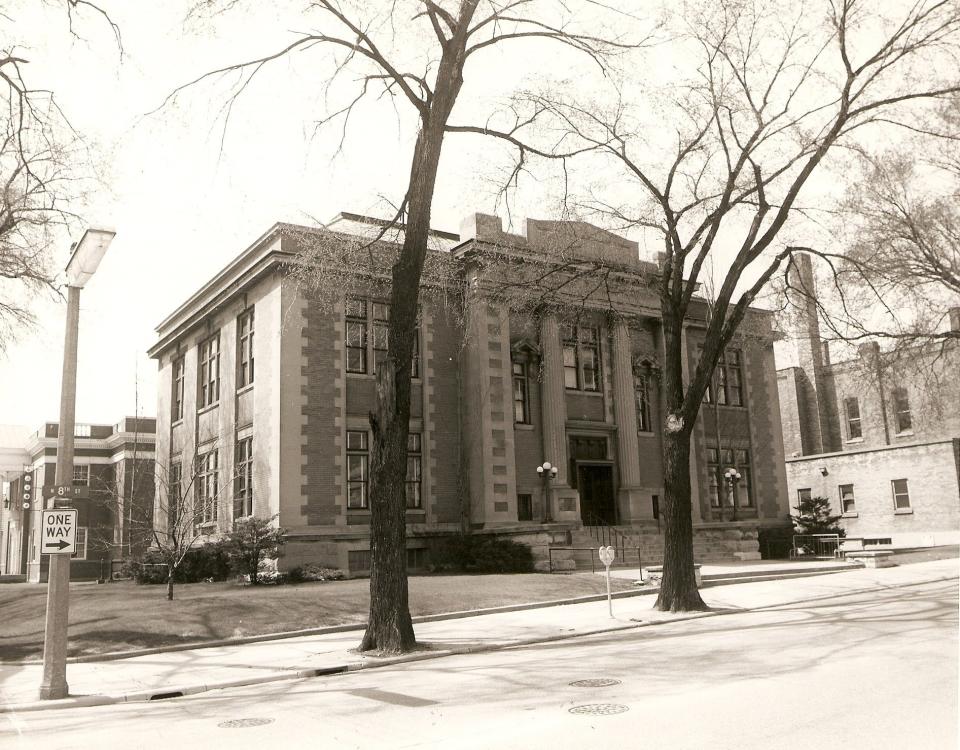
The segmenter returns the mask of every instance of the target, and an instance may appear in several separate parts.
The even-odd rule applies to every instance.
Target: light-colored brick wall
[[[812,495],[829,498],[834,513],[841,513],[839,485],[854,484],[856,515],[842,518],[842,524],[849,536],[892,538],[894,546],[902,547],[957,543],[960,539],[960,487],[957,458],[958,439],[916,445],[854,451],[786,460],[787,480],[792,506],[796,506],[799,489],[810,488]],[[896,512],[891,482],[896,479],[907,479],[910,499],[910,512]]]

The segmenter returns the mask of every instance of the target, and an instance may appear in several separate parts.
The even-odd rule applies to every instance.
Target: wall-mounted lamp
[[[819,470],[822,476],[827,476],[829,472],[826,466],[821,466],[820,465]]]

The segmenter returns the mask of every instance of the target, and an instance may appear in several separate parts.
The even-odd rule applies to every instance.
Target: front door
[[[613,525],[617,523],[613,485],[613,468],[609,465],[603,465],[579,464],[578,469],[578,486],[580,497],[582,522],[586,525],[597,525],[601,523]]]

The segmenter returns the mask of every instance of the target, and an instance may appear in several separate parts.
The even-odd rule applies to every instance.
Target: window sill
[[[748,406],[744,405],[737,405],[723,404],[715,405],[711,402],[703,402],[703,406],[711,409],[716,408],[723,410],[746,410]]]
[[[525,431],[532,431],[536,428],[533,424],[527,423],[518,423],[514,422],[514,428]]]
[[[248,384],[237,389],[236,394],[238,396],[253,390],[254,386],[252,382]]]
[[[897,508],[893,511],[895,515],[909,515],[913,514],[913,508]]]
[[[915,435],[913,429],[895,433],[895,437],[899,438],[902,437],[911,437]]]
[[[362,380],[370,380],[375,381],[376,377],[376,373],[365,373],[346,371],[346,378]],[[410,381],[418,383],[422,381],[422,376],[412,376]]]
[[[854,511],[855,512],[845,512],[841,514],[842,519],[843,518],[858,518],[858,513]]]
[[[213,403],[198,409],[197,412],[198,416],[214,410],[219,407],[219,402]]]
[[[845,443],[850,444],[860,444],[864,442],[864,438],[862,437],[858,437],[860,438],[849,438],[845,440]]]
[[[182,426],[184,421],[182,417],[171,423],[171,429],[176,428],[180,426]]]
[[[586,390],[574,388],[565,388],[566,393],[571,394],[576,394],[588,396],[598,397],[602,397],[603,395],[602,391],[596,390]]]

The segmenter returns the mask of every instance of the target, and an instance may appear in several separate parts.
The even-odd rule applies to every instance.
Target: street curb
[[[28,712],[64,708],[107,705],[129,702],[143,702],[183,697],[209,691],[332,675],[450,656],[480,653],[568,640],[576,638],[720,616],[745,613],[795,605],[898,588],[905,588],[957,580],[957,575],[895,585],[881,585],[750,608],[694,612],[663,620],[639,621],[626,625],[617,625],[582,631],[504,642],[437,650],[426,650],[394,657],[368,657],[372,661],[350,662],[340,665],[299,670],[286,670],[254,677],[133,692],[117,695],[94,695],[48,701],[38,701],[0,706],[0,713]],[[634,592],[620,592],[629,595],[638,595]]]
[[[145,649],[68,657],[67,664],[115,661],[171,652],[241,645],[311,636],[363,630],[368,626],[363,622],[279,632],[233,638],[184,643]],[[606,593],[580,597],[505,605],[494,607],[423,615],[412,618],[413,624],[432,622],[558,606],[572,605],[606,600]],[[852,567],[829,570],[816,570],[734,578],[705,579],[699,587],[704,588],[716,586],[820,576],[862,569]],[[659,593],[659,585],[646,588],[613,592],[612,599],[626,598]],[[19,666],[40,665],[42,660],[33,659],[16,661],[5,661],[0,664]]]

